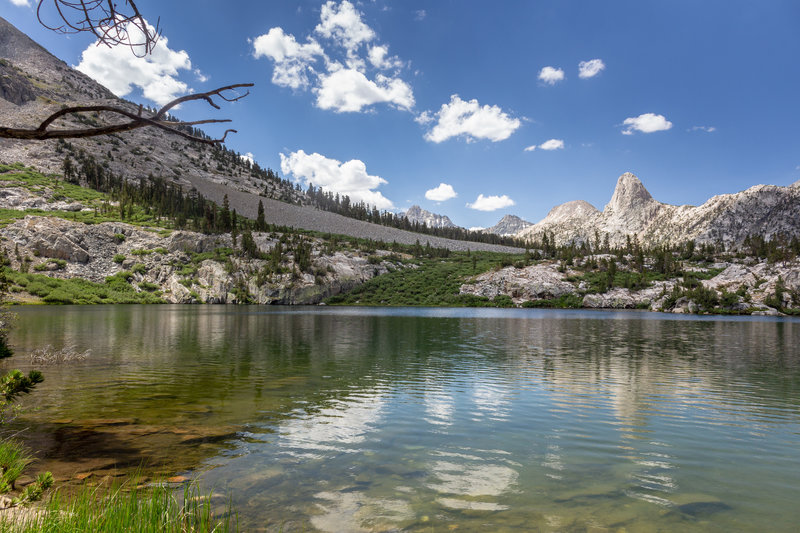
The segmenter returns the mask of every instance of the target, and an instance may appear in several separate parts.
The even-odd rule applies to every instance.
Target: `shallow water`
[[[44,368],[46,381],[28,400],[23,422],[60,436],[44,457],[74,458],[76,472],[88,466],[66,452],[77,438],[63,439],[64,431],[93,428],[97,442],[133,435],[125,444],[127,455],[180,465],[206,487],[231,497],[244,529],[327,531],[573,531],[596,530],[796,531],[800,516],[800,320],[679,317],[649,313],[525,310],[234,307],[226,306],[23,307],[12,340],[19,354],[4,366],[26,367],[24,353],[44,344],[93,350],[87,361]],[[109,445],[102,457],[123,453]]]

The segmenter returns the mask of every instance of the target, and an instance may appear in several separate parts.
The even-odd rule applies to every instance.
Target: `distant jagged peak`
[[[514,235],[527,228],[533,226],[533,223],[527,221],[515,215],[510,214],[506,214],[493,226],[484,230],[485,232],[505,236]]]
[[[408,208],[405,213],[405,216],[410,218],[411,217],[419,216],[423,214],[423,212],[428,212],[421,208],[421,206],[415,204]]]
[[[612,199],[604,208],[604,212],[608,212],[623,213],[632,209],[636,209],[642,207],[655,201],[651,195],[644,186],[637,176],[629,172],[625,172],[618,179]]]
[[[539,223],[562,223],[571,219],[583,219],[600,213],[600,211],[587,201],[581,200],[574,200],[559,205],[552,208],[546,217]]]
[[[405,213],[404,215],[410,222],[423,224],[430,228],[446,228],[457,227],[447,216],[436,214],[421,208],[419,205],[412,205]]]
[[[800,180],[797,180],[788,187],[800,189]]]

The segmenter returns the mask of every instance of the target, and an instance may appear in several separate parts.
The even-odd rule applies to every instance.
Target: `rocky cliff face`
[[[533,223],[524,220],[517,216],[508,214],[500,219],[497,224],[482,231],[495,234],[502,236],[512,236],[533,225]]]
[[[326,253],[319,242],[313,240],[312,265],[306,272],[300,272],[291,255],[286,256],[281,273],[261,274],[269,261],[231,255],[224,258],[204,258],[195,254],[213,255],[214,250],[233,247],[231,235],[205,235],[192,232],[149,230],[122,223],[105,223],[89,225],[51,217],[28,216],[11,224],[0,231],[0,244],[13,269],[42,273],[55,278],[80,278],[99,283],[120,272],[131,272],[130,284],[138,291],[154,291],[167,303],[241,303],[244,288],[250,302],[262,304],[317,304],[324,298],[351,289],[376,276],[402,266],[392,262],[388,252],[377,251],[370,259],[364,252],[346,250]],[[255,233],[254,238],[261,252],[269,252],[278,242],[279,234]],[[12,291],[11,298],[30,301],[31,295]]]
[[[644,244],[671,243],[675,244],[691,240],[701,243],[722,243],[735,246],[741,244],[748,235],[761,235],[768,239],[780,234],[788,236],[800,235],[800,188],[794,184],[788,187],[759,185],[738,193],[715,196],[700,206],[675,206],[659,202],[652,197],[638,178],[629,172],[619,178],[611,200],[601,213],[585,201],[569,202],[555,208],[540,222],[521,231],[517,236],[526,239],[540,239],[544,233],[553,234],[558,244],[590,242],[607,234],[612,245],[623,245],[628,237],[636,237]]]
[[[413,205],[406,211],[404,216],[412,223],[418,223],[426,226],[430,228],[452,228],[457,227],[447,216],[436,214],[423,209],[417,205]]]

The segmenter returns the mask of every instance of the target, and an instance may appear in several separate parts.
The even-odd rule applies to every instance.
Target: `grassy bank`
[[[212,510],[211,495],[201,495],[195,485],[186,485],[182,493],[164,485],[139,487],[133,479],[124,484],[109,488],[85,487],[75,495],[67,496],[57,492],[50,496],[44,506],[14,511],[0,511],[0,533],[37,533],[122,532],[182,533],[191,532],[204,533],[238,531],[237,519],[229,506],[221,516],[216,516]]]

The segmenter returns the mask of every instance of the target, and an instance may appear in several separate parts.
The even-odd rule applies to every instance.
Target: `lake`
[[[11,340],[17,353],[3,368],[30,368],[26,353],[46,344],[92,351],[86,360],[44,367],[45,380],[24,403],[26,410],[15,424],[29,427],[28,439],[43,449],[41,467],[52,468],[62,480],[83,473],[89,482],[126,472],[144,462],[150,476],[183,474],[216,494],[220,507],[230,497],[244,530],[349,532],[366,531],[797,531],[800,515],[800,326],[797,319],[698,317],[650,313],[499,309],[353,308],[282,308],[251,306],[71,306],[21,308]]]

